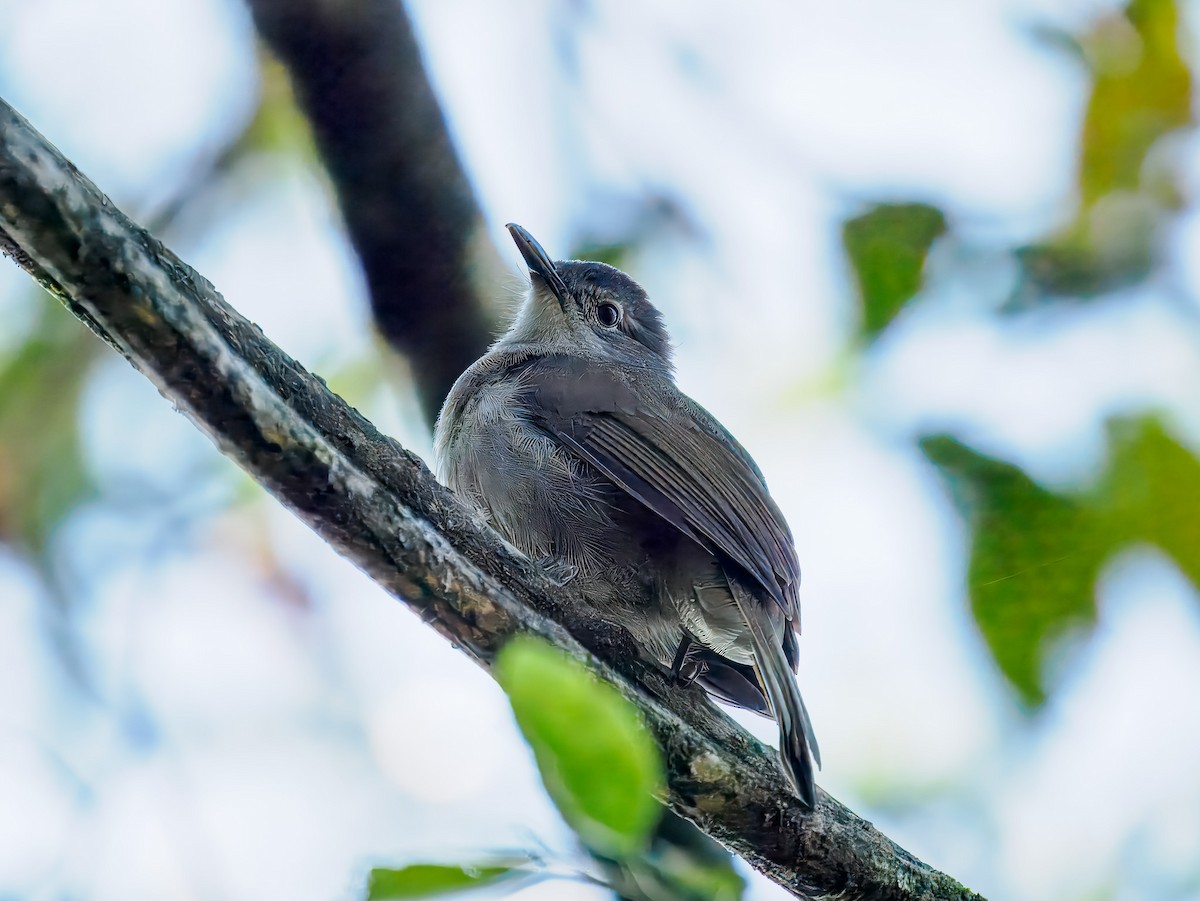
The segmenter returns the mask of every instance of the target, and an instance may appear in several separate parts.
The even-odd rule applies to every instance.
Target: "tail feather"
[[[731,592],[747,625],[755,659],[754,669],[780,729],[780,753],[785,772],[800,799],[810,808],[815,807],[816,799],[813,764],[820,766],[819,751],[809,716],[793,674],[779,642],[768,635],[764,626],[764,614],[759,603],[733,578],[729,578]]]

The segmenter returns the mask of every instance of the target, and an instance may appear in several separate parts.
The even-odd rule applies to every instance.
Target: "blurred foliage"
[[[637,270],[636,257],[642,252],[674,237],[687,242],[705,241],[705,230],[695,217],[684,200],[660,189],[648,187],[631,197],[602,198],[601,203],[605,210],[605,216],[595,221],[579,223],[585,228],[573,241],[567,258],[601,262],[626,271]]]
[[[319,169],[320,160],[308,121],[296,103],[290,78],[283,64],[260,45],[259,56],[260,97],[254,116],[230,151],[236,156],[249,151],[265,151],[299,155]]]
[[[967,584],[974,617],[1001,671],[1027,703],[1038,706],[1047,696],[1043,662],[1060,639],[1095,623],[1097,577],[1116,551],[1137,543],[1151,543],[1167,553],[1196,585],[1200,581],[1200,462],[1153,417],[1110,423],[1108,468],[1086,491],[1055,493],[1039,485],[1016,465],[982,455],[947,434],[921,439],[922,450],[944,475],[973,532]],[[1178,6],[1168,0],[1133,0],[1126,7],[1101,17],[1081,37],[1045,32],[1057,49],[1069,48],[1087,67],[1092,83],[1080,133],[1076,179],[1077,205],[1069,225],[1038,243],[1004,250],[1017,260],[1021,274],[1016,292],[998,309],[1008,315],[1048,303],[1083,302],[1104,293],[1141,284],[1156,273],[1166,221],[1184,203],[1168,155],[1156,152],[1162,139],[1192,124],[1191,74],[1180,48]],[[844,246],[857,276],[863,308],[863,334],[874,338],[919,292],[928,244],[946,229],[940,212],[920,204],[881,204],[843,224]]]
[[[502,649],[493,672],[508,696],[518,725],[533,750],[543,781],[552,800],[599,866],[604,882],[629,901],[739,901],[745,886],[726,851],[686,821],[664,812],[657,797],[664,793],[664,773],[660,750],[646,729],[636,708],[579,662],[541,640],[519,637]],[[514,864],[473,866],[419,865],[397,870],[372,870],[367,898],[374,899],[423,897],[454,892],[522,873],[552,875],[534,860]]]
[[[1115,537],[1108,532],[1108,523],[1081,499],[1056,495],[1040,487],[1015,466],[979,454],[947,435],[923,439],[922,450],[947,478],[957,502],[969,516],[973,537],[967,577],[974,617],[1001,670],[1029,703],[1038,704],[1046,698],[1041,671],[1042,653],[1053,638],[1078,625],[1090,623],[1095,617],[1093,586],[1100,568],[1113,547]]]
[[[745,890],[745,881],[733,867],[729,854],[714,844],[709,851],[699,851],[693,842],[666,830],[658,830],[648,853],[614,862],[614,866],[605,869],[607,880],[621,898],[630,901],[740,901]],[[702,835],[685,821],[674,816],[663,821],[689,827],[698,834]]]
[[[630,269],[628,262],[635,248],[633,242],[609,243],[593,243],[585,242],[576,246],[570,255],[570,259],[575,259],[601,262],[619,269]]]
[[[81,458],[77,420],[80,394],[94,360],[107,350],[79,321],[55,302],[39,305],[36,325],[26,340],[7,358],[0,357],[0,541],[21,546],[38,559],[44,554],[49,534],[68,512],[97,491]],[[298,153],[317,167],[318,159],[306,119],[295,104],[286,70],[265,52],[260,59],[260,103],[240,134],[182,183],[157,212],[148,217],[147,227],[157,235],[168,231],[180,220],[183,211],[230,174],[247,157],[258,152]]]
[[[1191,122],[1191,76],[1179,49],[1177,5],[1169,0],[1133,0],[1123,12],[1100,18],[1081,43],[1093,74],[1093,87],[1085,115],[1080,154],[1079,185],[1082,205],[1088,208],[1113,191],[1143,188],[1143,164],[1152,146],[1164,135]]]
[[[1127,542],[1143,541],[1155,545],[1171,557],[1181,570],[1195,585],[1200,586],[1200,462],[1193,453],[1174,438],[1158,419],[1145,419],[1138,421],[1119,420],[1110,424],[1109,437],[1112,459],[1105,478],[1098,487],[1097,494],[1105,503],[1115,531]]]
[[[36,556],[42,555],[50,532],[68,511],[96,490],[82,461],[76,411],[81,391],[93,360],[105,348],[69,313],[56,303],[43,303],[39,309],[37,322],[31,334],[9,359],[0,359],[0,540],[18,544]]]
[[[1059,43],[1074,43],[1093,80],[1080,138],[1077,183],[1079,206],[1071,223],[1056,234],[1016,252],[1025,278],[1007,309],[1016,310],[1051,299],[1088,298],[1129,286],[1149,276],[1158,261],[1156,236],[1168,214],[1180,205],[1177,177],[1165,160],[1154,160],[1151,152],[1163,137],[1192,124],[1191,74],[1180,51],[1178,9],[1171,0],[1134,0],[1125,9],[1103,17],[1079,40],[1063,36]]]
[[[877,337],[921,288],[926,257],[934,240],[946,232],[946,219],[941,211],[925,204],[909,203],[905,204],[878,204],[865,213],[845,222],[843,226],[843,241],[856,277],[861,307],[861,332],[868,340]]]
[[[1012,463],[983,455],[950,435],[925,437],[920,447],[943,476],[972,529],[967,583],[972,613],[999,669],[1026,703],[1039,706],[1048,694],[1045,661],[1063,639],[1095,625],[1097,579],[1116,553],[1139,544],[1153,545],[1171,558],[1195,585],[1200,580],[1200,462],[1157,418],[1145,417],[1110,423],[1107,467],[1088,487],[1072,491],[1050,491]],[[1133,0],[1123,9],[1106,15],[1080,36],[1054,35],[1086,65],[1091,84],[1079,134],[1074,205],[1061,226],[1029,246],[1002,249],[1020,264],[1021,285],[1003,309],[1008,314],[1049,303],[1078,302],[1144,282],[1155,274],[1165,227],[1185,201],[1163,140],[1192,125],[1192,78],[1179,41],[1179,10],[1171,0]],[[679,821],[661,817],[662,760],[632,706],[584,668],[540,643],[516,642],[502,654],[496,670],[554,803],[597,859],[609,884],[625,898],[690,901],[737,901],[745,887],[726,854],[696,835],[672,834]],[[56,304],[46,303],[26,340],[0,362],[0,539],[41,559],[52,531],[71,509],[97,491],[81,458],[77,418],[80,393],[102,345]],[[860,337],[878,337],[922,291],[930,247],[948,228],[943,211],[922,203],[879,203],[843,223],[843,243],[855,276],[861,308]],[[150,224],[157,233],[172,227],[176,214],[253,154],[282,153],[318,163],[308,123],[297,108],[283,67],[263,54],[260,104],[244,129]],[[371,871],[369,899],[431,897],[480,887],[495,889],[547,873],[539,861],[527,860],[472,864],[424,864]],[[701,234],[680,202],[653,197],[620,228],[621,244],[608,232],[576,248],[576,256],[625,266],[641,246],[667,229]],[[332,379],[358,379],[361,373],[348,369]],[[246,479],[247,494],[260,495]]]
[[[1156,260],[1161,212],[1136,195],[1114,196],[1097,204],[1069,230],[1061,233],[1046,242],[1019,248],[1014,252],[1023,276],[1017,290],[1004,308],[1006,312],[1015,312],[1049,302],[1082,302],[1113,291],[1134,286],[1152,273]]]
[[[259,51],[259,98],[253,114],[239,133],[209,158],[203,160],[167,201],[151,215],[137,216],[154,235],[162,237],[178,223],[189,219],[181,214],[204,209],[196,201],[230,177],[247,160],[261,153],[293,158],[310,167],[313,172],[324,172],[308,122],[296,103],[288,74],[280,62],[264,50]],[[206,222],[194,227],[201,229],[210,224]]]
[[[388,901],[392,899],[413,899],[434,897],[492,885],[503,879],[530,873],[521,863],[487,864],[472,867],[434,864],[415,864],[399,869],[375,868],[370,872],[366,896],[369,901]]]
[[[1140,542],[1155,545],[1171,557],[1198,587],[1200,574],[1200,462],[1153,417],[1109,423],[1110,460],[1106,471],[1088,490],[1057,494],[1039,486],[1017,467],[980,454],[947,435],[922,439],[921,448],[947,479],[957,503],[968,514],[973,534],[967,582],[974,616],[1001,670],[1028,703],[1041,704],[1047,693],[1042,663],[1057,639],[1096,621],[1095,588],[1101,570],[1117,551]]]
[[[635,710],[612,686],[597,679],[586,667],[543,642],[519,638],[505,647],[495,664],[495,677],[508,695],[518,725],[533,750],[547,790],[562,814],[588,847],[618,860],[644,850],[662,811],[656,796],[664,790],[664,774],[660,751]]]

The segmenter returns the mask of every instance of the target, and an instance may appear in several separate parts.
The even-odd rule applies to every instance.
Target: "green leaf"
[[[604,880],[622,898],[673,901],[740,901],[745,889],[745,881],[734,868],[731,854],[692,824],[669,812],[658,822],[649,847],[645,852],[616,861],[598,854],[592,854],[600,864]]]
[[[9,359],[0,359],[0,540],[14,540],[40,555],[52,530],[71,509],[95,492],[81,457],[77,420],[79,397],[94,358],[103,346],[63,308],[43,301],[35,330]]]
[[[1099,499],[1108,509],[1115,530],[1120,531],[1128,542],[1142,541],[1154,544],[1170,556],[1193,583],[1200,587],[1200,461],[1186,448],[1170,435],[1161,422],[1152,417],[1138,420],[1120,420],[1109,425],[1109,439],[1113,454],[1109,469],[1099,488]]]
[[[1171,557],[1194,584],[1200,585],[1200,461],[1156,419],[1149,417],[1109,423],[1109,462],[1103,475],[1086,491],[1057,494],[1039,486],[1016,466],[982,455],[947,436],[926,437],[920,444],[926,456],[939,468],[972,528],[968,584],[973,615],[999,667],[1027,702],[1039,705],[1047,695],[1041,666],[1047,651],[1063,633],[1095,622],[1095,585],[1101,569],[1116,552],[1139,543],[1153,544]]]
[[[661,752],[643,724],[637,710],[610,685],[597,679],[586,667],[542,641],[519,637],[502,649],[495,666],[495,676],[510,698],[516,721],[533,750],[546,788],[566,820],[589,847],[617,859],[642,850],[662,810],[656,795],[662,792],[664,780]]]
[[[709,901],[739,901],[745,892],[745,880],[729,863],[702,866],[694,862],[667,856],[659,861],[660,872],[666,874],[678,897],[702,899]]]
[[[388,899],[406,899],[425,898],[458,892],[491,884],[504,877],[522,871],[517,867],[507,865],[501,866],[488,865],[475,867],[434,864],[415,864],[400,869],[376,868],[371,870],[368,881],[367,896],[368,901],[384,901]]]
[[[616,243],[605,243],[585,242],[571,249],[571,258],[605,263],[619,269],[628,269],[630,254],[636,247],[636,242]]]
[[[1142,165],[1149,150],[1160,137],[1191,122],[1191,80],[1188,68],[1180,52],[1178,12],[1173,0],[1132,0],[1123,12],[1101,18],[1082,40],[1094,79],[1083,127],[1079,181],[1084,207],[1115,190],[1138,188],[1142,180]]]
[[[1022,283],[1002,311],[1007,313],[1018,312],[1053,299],[1071,298],[1085,300],[1138,284],[1149,276],[1159,260],[1157,240],[1162,211],[1135,201],[1097,204],[1086,223],[1036,244],[1018,248],[1015,254],[1021,269]]]
[[[1079,501],[1041,489],[1018,467],[984,456],[945,435],[922,439],[921,448],[947,479],[957,502],[969,515],[973,533],[967,581],[974,617],[1000,669],[1027,702],[1037,705],[1046,699],[1041,666],[1044,652],[1054,639],[1074,627],[1095,621],[1094,583],[1099,570],[1117,542],[1106,519]]]
[[[856,275],[862,309],[862,332],[868,338],[874,338],[889,324],[921,287],[925,260],[933,241],[946,231],[946,220],[941,211],[927,204],[879,204],[864,214],[846,221],[843,226],[843,241]]]
[[[1007,313],[1066,297],[1088,299],[1139,283],[1148,277],[1159,263],[1160,228],[1181,201],[1177,175],[1169,165],[1146,165],[1149,152],[1161,138],[1192,123],[1192,89],[1190,72],[1180,52],[1178,10],[1172,0],[1134,0],[1122,11],[1102,17],[1076,44],[1092,75],[1092,89],[1085,113],[1079,149],[1078,178],[1079,207],[1071,222],[1059,231],[1016,252],[1023,276],[1015,296],[1003,308]]]
[[[740,901],[745,889],[744,879],[729,865],[702,866],[665,857],[631,857],[606,873],[606,881],[619,897],[638,899],[662,899],[672,901]]]

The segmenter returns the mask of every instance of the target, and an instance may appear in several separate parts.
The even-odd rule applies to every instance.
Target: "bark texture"
[[[822,791],[815,812],[806,815],[788,791],[775,754],[714,708],[697,689],[679,690],[658,669],[640,658],[627,633],[595,619],[581,600],[545,580],[436,482],[420,459],[386,437],[225,303],[211,284],[124,215],[16,112],[0,100],[0,247],[121,353],[240,465],[337,549],[473,659],[487,667],[500,646],[517,632],[539,635],[588,662],[638,707],[663,748],[668,767],[669,805],[798,897],[908,901],[912,899],[980,899],[956,881],[924,864]]]

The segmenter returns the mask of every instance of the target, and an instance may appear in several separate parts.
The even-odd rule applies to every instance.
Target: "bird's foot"
[[[676,685],[683,687],[687,687],[693,684],[699,676],[707,670],[707,665],[701,660],[695,658],[696,646],[690,636],[685,634],[680,643],[671,666],[671,675]]]
[[[558,558],[545,558],[538,561],[539,567],[544,575],[557,587],[563,587],[570,583],[578,574],[578,567]]]
[[[691,660],[686,662],[675,675],[677,685],[684,688],[692,686],[701,674],[707,671],[708,667],[703,661],[695,660]]]

